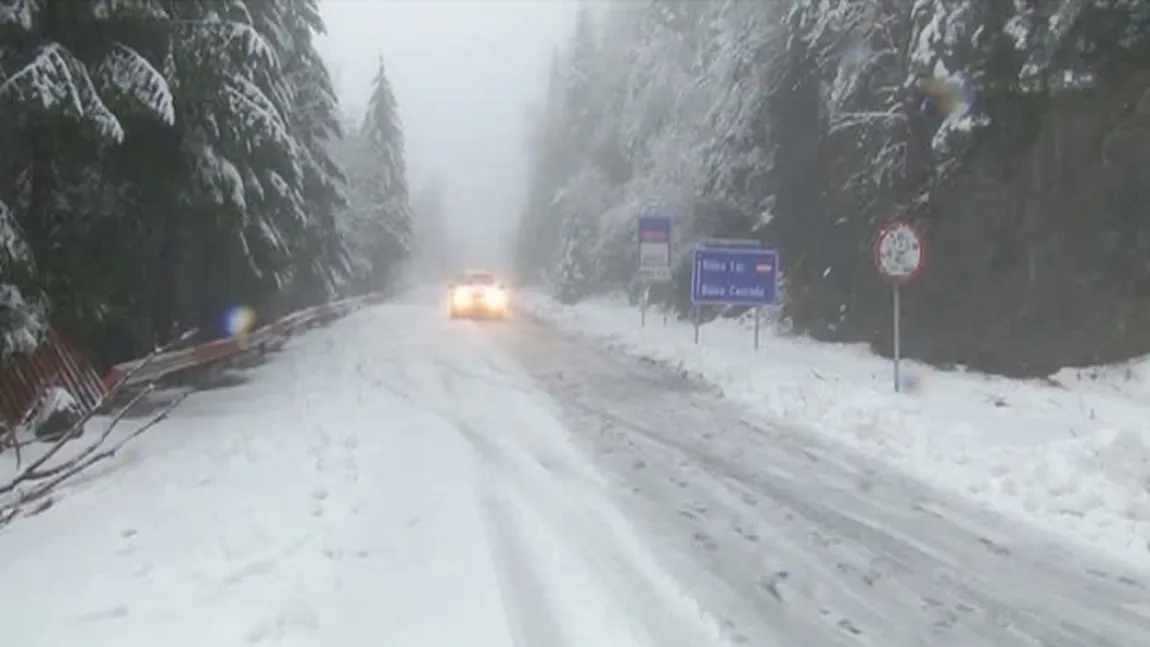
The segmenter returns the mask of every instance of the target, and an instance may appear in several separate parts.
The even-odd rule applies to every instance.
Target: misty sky
[[[573,0],[320,0],[328,32],[318,45],[330,68],[345,112],[360,117],[368,98],[379,55],[383,55],[404,123],[410,176],[413,192],[430,176],[439,176],[447,189],[446,202],[452,239],[467,241],[460,264],[505,267],[508,263],[506,245],[521,205],[526,173],[526,110],[541,97],[552,47],[561,41],[573,9]]]

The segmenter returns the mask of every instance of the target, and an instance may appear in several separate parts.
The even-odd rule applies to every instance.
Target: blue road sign
[[[731,248],[712,248],[700,246],[694,250],[692,277],[692,303],[698,305],[712,304],[721,305],[737,305],[754,307],[774,304],[776,299],[778,274],[778,252],[773,249],[743,247]]]
[[[660,216],[640,216],[638,220],[638,275],[641,280],[652,281],[668,281],[671,277],[671,231],[672,223],[671,218]]]

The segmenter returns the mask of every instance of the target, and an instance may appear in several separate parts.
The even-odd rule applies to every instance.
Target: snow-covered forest
[[[911,354],[938,364],[962,364],[997,372],[1033,374],[1069,364],[1105,361],[1150,352],[1150,102],[1150,2],[1143,0],[820,0],[748,1],[645,0],[612,2],[601,11],[583,7],[572,35],[551,61],[550,87],[537,106],[531,148],[535,166],[519,234],[516,262],[524,279],[545,281],[565,300],[629,287],[635,264],[634,219],[645,209],[675,218],[678,260],[672,307],[682,313],[689,305],[687,254],[695,242],[708,237],[753,237],[781,251],[786,314],[796,332],[827,340],[869,343],[884,353],[890,345],[890,291],[874,271],[871,247],[877,225],[895,216],[919,222],[930,238],[930,267],[921,280],[904,291],[905,347]],[[957,98],[930,92],[939,86],[957,88]]]
[[[344,125],[327,70],[313,43],[323,29],[317,0],[95,0],[88,2],[0,1],[0,356],[34,347],[51,325],[85,345],[100,365],[137,357],[192,326],[209,338],[219,334],[222,314],[232,305],[249,305],[266,319],[337,296],[385,289],[412,242],[402,129],[382,62],[367,112]]]
[[[459,269],[448,266],[449,253],[458,243],[449,236],[446,217],[446,186],[441,178],[433,177],[419,187],[412,196],[412,209],[414,217],[414,246],[412,250],[412,271],[429,279],[446,278],[454,271]]]

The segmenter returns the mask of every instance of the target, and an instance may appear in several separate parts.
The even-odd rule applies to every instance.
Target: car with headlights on
[[[451,318],[490,319],[504,319],[508,317],[509,301],[508,289],[499,281],[493,273],[485,271],[468,271],[463,273],[450,284],[448,298],[448,310]]]

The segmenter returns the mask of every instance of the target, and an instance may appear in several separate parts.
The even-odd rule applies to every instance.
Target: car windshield
[[[464,274],[458,283],[469,285],[492,285],[496,283],[495,278],[493,274],[482,272]]]

